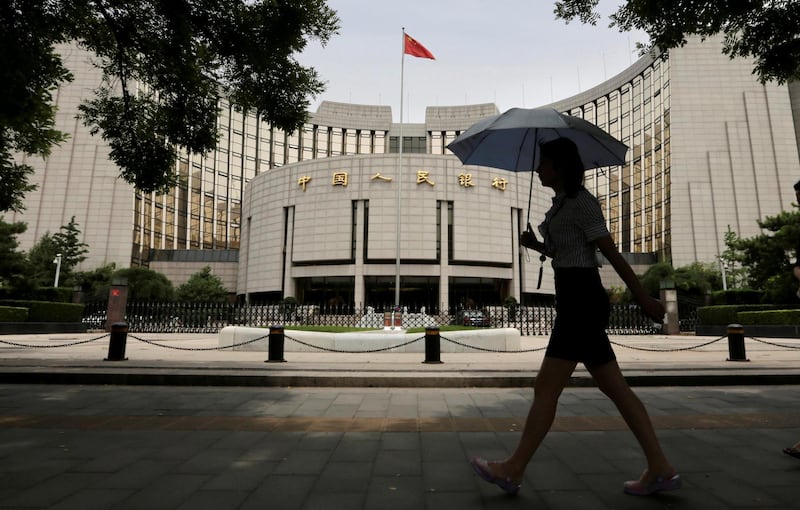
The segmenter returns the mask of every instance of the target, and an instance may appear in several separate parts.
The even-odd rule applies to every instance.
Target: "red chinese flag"
[[[417,57],[433,59],[435,60],[435,58],[431,52],[421,44],[413,38],[407,34],[404,34],[405,38],[404,53]]]

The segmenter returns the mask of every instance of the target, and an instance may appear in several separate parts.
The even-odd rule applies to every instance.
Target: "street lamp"
[[[727,259],[721,258],[722,277],[723,289],[724,291],[728,290],[726,273],[729,268],[729,265]]]
[[[53,261],[56,265],[56,269],[54,283],[54,287],[58,288],[60,272],[62,258],[62,254],[58,253]]]

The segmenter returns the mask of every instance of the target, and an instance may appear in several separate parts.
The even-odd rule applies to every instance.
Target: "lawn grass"
[[[365,332],[380,332],[384,329],[350,327],[346,326],[302,325],[284,327],[284,329],[299,331],[334,333]],[[444,325],[439,327],[439,331],[450,331],[473,330],[486,329],[482,328],[456,325]],[[425,333],[425,327],[416,327],[410,328],[405,333]]]

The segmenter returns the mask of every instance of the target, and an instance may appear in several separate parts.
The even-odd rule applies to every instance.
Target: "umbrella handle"
[[[540,242],[537,238],[529,222],[527,230],[523,232],[520,236],[520,244],[525,247],[530,248],[541,253],[543,253],[545,249],[544,243]]]

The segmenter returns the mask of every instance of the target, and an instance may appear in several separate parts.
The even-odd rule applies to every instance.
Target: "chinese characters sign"
[[[347,187],[349,182],[349,172],[339,171],[333,173],[331,177],[331,186],[338,186]],[[478,185],[472,173],[462,173],[457,176],[457,182],[460,187],[467,188],[471,188]],[[418,170],[416,173],[416,184],[421,185],[426,184],[432,187],[436,185],[431,176],[431,172],[427,170]],[[507,178],[493,177],[490,182],[490,186],[494,189],[505,192],[509,183]],[[297,179],[297,185],[305,192],[312,179],[309,175],[303,175]],[[383,175],[379,172],[377,172],[369,178],[374,181],[393,182],[393,177]]]

